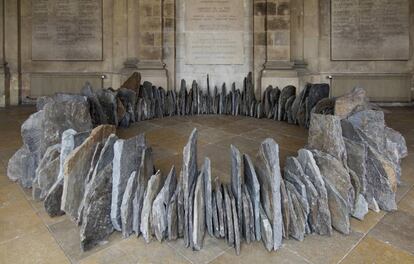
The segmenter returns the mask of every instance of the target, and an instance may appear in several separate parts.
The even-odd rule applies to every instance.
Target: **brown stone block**
[[[155,38],[154,33],[148,32],[144,32],[141,34],[140,43],[146,46],[154,46],[155,40]]]
[[[269,32],[268,35],[267,42],[268,46],[286,46],[290,45],[290,31],[288,30],[281,30],[277,31]]]
[[[275,1],[268,1],[267,4],[267,14],[268,16],[272,16],[277,14],[277,5]]]
[[[155,16],[160,17],[161,15],[161,5],[159,4],[154,4],[153,7],[153,16]]]
[[[255,46],[261,45],[264,46],[266,45],[266,34],[263,32],[259,32],[261,33],[254,33],[254,42]]]
[[[140,59],[145,60],[157,60],[161,58],[161,49],[160,47],[146,46],[141,46],[139,49]]]
[[[174,4],[173,2],[171,3],[165,3],[164,8],[164,17],[174,17]]]
[[[167,30],[174,30],[174,18],[164,18],[164,29]]]
[[[255,3],[254,4],[254,15],[257,16],[264,16],[266,13],[266,2],[257,2]]]
[[[265,30],[265,16],[254,16],[254,32],[264,32]]]
[[[290,5],[289,1],[282,1],[278,4],[277,9],[277,15],[290,15]]]
[[[275,46],[271,47],[268,47],[268,60],[290,60],[290,47],[288,46]]]
[[[276,30],[289,30],[290,28],[290,16],[274,16],[272,17],[268,17],[267,26],[267,27],[269,31]]]
[[[144,31],[143,32],[147,31],[152,32],[161,32],[161,18],[159,17],[142,17],[140,23],[140,30]]]

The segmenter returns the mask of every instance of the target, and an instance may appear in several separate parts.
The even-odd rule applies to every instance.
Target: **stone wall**
[[[306,82],[325,82],[331,84],[333,95],[340,95],[352,89],[354,85],[364,85],[370,97],[378,101],[410,101],[414,75],[413,45],[414,41],[414,5],[409,0],[409,51],[408,58],[399,60],[331,60],[331,0],[242,0],[244,13],[237,17],[243,21],[242,38],[243,55],[240,62],[221,65],[189,63],[184,32],[185,14],[184,0],[149,1],[145,0],[102,0],[102,60],[60,60],[52,61],[32,60],[32,0],[1,0],[0,5],[0,106],[31,102],[31,98],[41,95],[49,95],[58,91],[73,92],[79,89],[79,84],[88,79],[94,86],[118,88],[133,71],[140,71],[143,79],[168,89],[175,89],[183,77],[189,84],[194,79],[205,88],[207,74],[210,74],[210,87],[219,86],[225,81],[228,87],[235,81],[237,87],[241,87],[243,76],[252,71],[256,96],[261,96],[269,84],[276,86],[284,86],[288,83],[296,85],[299,92]],[[393,89],[377,86],[385,80]]]

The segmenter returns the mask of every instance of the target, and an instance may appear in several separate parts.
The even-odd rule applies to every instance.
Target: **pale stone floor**
[[[29,107],[15,107],[0,110],[0,263],[174,263],[364,263],[414,263],[414,153],[414,108],[391,108],[386,116],[388,125],[405,135],[410,154],[403,162],[403,182],[398,191],[399,210],[392,213],[369,213],[363,222],[352,219],[352,233],[347,236],[336,233],[331,237],[308,235],[302,243],[292,239],[284,241],[283,248],[276,252],[268,253],[260,241],[249,245],[243,243],[240,256],[222,240],[217,240],[206,235],[203,250],[197,253],[185,248],[182,240],[161,243],[154,241],[149,244],[144,243],[142,238],[131,237],[127,239],[122,239],[120,233],[113,233],[109,242],[86,253],[80,251],[78,227],[65,216],[54,218],[48,217],[43,208],[42,203],[33,201],[29,190],[22,189],[19,185],[8,180],[6,173],[7,160],[21,146],[20,127],[22,123],[35,108]],[[178,171],[181,166],[182,149],[191,131],[195,127],[199,129],[198,152],[199,163],[206,155],[212,160],[213,177],[218,176],[226,182],[229,178],[229,144],[234,144],[243,152],[254,156],[262,139],[272,137],[280,144],[282,164],[287,155],[292,155],[306,143],[306,131],[299,127],[280,122],[239,117],[219,116],[200,116],[198,117],[176,117],[142,122],[134,125],[130,129],[118,131],[119,136],[125,138],[144,132],[154,151],[155,166],[166,173],[174,163]]]

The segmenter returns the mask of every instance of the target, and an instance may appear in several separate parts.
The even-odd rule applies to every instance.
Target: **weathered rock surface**
[[[325,152],[333,156],[337,159],[341,161],[346,160],[346,151],[344,142],[342,136],[342,132],[341,123],[339,118],[335,116],[326,115],[312,114],[310,122],[308,137],[308,147],[312,149],[317,149],[321,151]]]
[[[265,211],[272,225],[273,237],[273,249],[276,250],[281,247],[282,242],[283,226],[282,219],[280,186],[281,176],[279,162],[279,148],[276,142],[272,139],[267,139],[262,142],[259,149],[257,170],[258,178],[261,186],[261,200]]]
[[[231,182],[232,192],[234,196],[236,201],[237,211],[238,215],[242,215],[242,180],[243,182],[242,175],[242,157],[240,152],[235,146],[231,145],[230,147],[231,151]],[[238,221],[238,228],[241,229],[241,223],[239,218]]]
[[[202,170],[197,180],[194,192],[193,216],[193,220],[192,222],[193,226],[191,235],[193,243],[193,250],[199,250],[203,247],[203,243],[205,231],[206,220],[205,211],[205,200],[204,187],[204,183],[205,175],[204,177],[205,170]]]
[[[372,198],[374,198],[378,204],[379,208],[386,211],[392,211],[397,209],[397,206],[395,198],[398,183],[397,174],[394,166],[391,162],[372,147],[368,146],[368,151],[366,167],[367,165],[367,184],[366,197],[369,203],[373,203]]]
[[[343,167],[342,163],[330,155],[319,151],[313,151],[314,157],[324,180],[328,195],[328,202],[331,215],[332,225],[335,229],[344,234],[349,234],[350,230],[349,215],[352,212],[354,204],[354,190],[347,170]]]
[[[94,129],[86,140],[78,147],[71,152],[67,158],[64,165],[64,179],[62,196],[61,209],[73,219],[78,222],[79,216],[79,207],[83,199],[85,188],[85,182],[89,171],[92,158],[96,145],[103,142],[110,134],[115,133],[115,126],[103,125]]]
[[[282,178],[281,183],[281,203],[283,222],[283,238],[287,239],[289,238],[290,222],[290,209],[288,193],[286,187],[285,182]]]
[[[56,181],[59,173],[60,159],[60,151],[61,147],[60,143],[55,145],[51,146],[47,149],[45,154],[41,160],[37,169],[36,170],[36,174],[35,179],[32,185],[32,191],[34,199],[39,199],[43,200],[47,193],[51,187]]]
[[[285,87],[284,87],[281,92],[278,103],[278,116],[277,120],[282,122],[283,116],[284,118],[286,102],[290,97],[295,95],[296,93],[296,87],[290,85]]]
[[[152,208],[152,226],[156,237],[158,241],[162,241],[166,237],[167,233],[167,212],[170,201],[172,196],[176,190],[177,180],[175,169],[174,165],[170,171],[165,181],[164,185],[158,194],[153,203]]]
[[[35,178],[35,173],[37,166],[38,158],[36,153],[30,152],[27,146],[23,145],[11,158],[8,163],[7,174],[10,180],[14,181],[18,181],[24,187],[28,188],[32,186],[33,179]]]
[[[111,192],[112,186],[112,163],[107,163],[105,167],[98,171],[93,177],[88,187],[88,191],[85,195],[85,201],[82,224],[80,233],[81,241],[81,248],[85,251],[91,249],[92,247],[108,237],[114,231],[110,217]]]
[[[356,175],[358,177],[360,193],[365,194],[367,188],[366,171],[367,149],[365,144],[356,142],[357,141],[352,141],[344,137],[344,142],[346,147],[347,157],[347,165]]]
[[[225,217],[226,217],[225,221],[226,231],[227,229],[226,235],[227,241],[229,245],[233,245],[234,243],[234,225],[232,217],[231,197],[230,195],[231,189],[228,185],[224,186],[223,185],[224,201],[224,207]]]
[[[190,213],[190,198],[189,200],[190,195],[190,191],[193,184],[197,176],[198,171],[197,166],[197,131],[198,130],[194,129],[191,134],[188,142],[184,148],[183,153],[183,164],[182,168],[183,182],[184,204],[184,214],[185,212],[184,221],[184,226],[185,228],[184,233],[184,237],[185,245],[189,247],[190,241],[189,223],[190,221],[189,217]]]
[[[289,233],[295,240],[303,241],[305,235],[306,229],[306,224],[305,213],[301,204],[298,196],[300,195],[292,184],[288,182],[285,182],[288,196],[289,212],[290,218]]]
[[[124,88],[132,90],[138,94],[139,92],[140,87],[141,83],[141,74],[138,72],[134,72],[121,86],[121,88]]]
[[[315,105],[321,100],[329,97],[329,92],[330,88],[328,84],[323,83],[321,84],[312,84],[312,85],[309,91],[309,95],[306,100],[306,124],[310,124],[309,123],[311,116],[311,112]]]
[[[156,171],[158,172],[149,178],[148,184],[143,202],[143,205],[141,217],[140,230],[143,236],[144,240],[148,243],[151,241],[152,231],[151,217],[152,213],[152,206],[153,202],[157,195],[161,187],[161,183],[162,179],[160,171]]]
[[[168,240],[176,240],[178,237],[178,198],[180,190],[178,186],[177,187],[168,205],[167,214],[167,236]]]
[[[326,191],[325,183],[311,151],[304,149],[300,149],[298,152],[298,156],[297,158],[302,167],[303,171],[312,183],[314,186],[318,194],[318,203],[317,212],[314,214],[317,216],[312,216],[313,220],[311,224],[312,231],[318,234],[323,235],[331,235],[332,233],[331,215],[329,210],[327,190]]]
[[[251,199],[254,213],[254,217],[255,235],[256,240],[261,240],[260,227],[260,186],[255,169],[253,163],[248,155],[244,153],[243,157],[244,163],[244,171],[245,175],[244,179],[248,190],[249,190],[250,198]]]
[[[368,108],[368,98],[367,98],[365,90],[359,87],[355,87],[350,93],[344,95],[337,98],[336,97],[335,110],[335,115],[342,119],[346,118],[351,115],[354,111],[359,110],[363,110],[367,108]]]
[[[121,231],[122,229],[120,211],[123,196],[126,186],[128,180],[132,172],[137,170],[137,168],[141,162],[142,151],[146,146],[145,138],[143,134],[134,137],[127,140],[118,139],[114,145],[113,174],[112,202],[111,205],[111,217],[113,225],[116,230]]]
[[[358,195],[356,198],[354,209],[353,213],[352,211],[352,216],[357,219],[362,220],[363,220],[365,216],[368,212],[368,204],[365,198],[362,194],[358,194]]]
[[[205,214],[207,230],[210,236],[214,236],[213,225],[213,218],[212,199],[212,195],[211,174],[211,164],[210,159],[206,157],[202,169],[204,180],[203,179],[204,185],[204,192]]]
[[[265,212],[263,208],[261,206],[260,210],[261,236],[261,238],[265,247],[269,252],[273,250],[274,246],[273,238],[272,225]]]
[[[48,191],[45,197],[44,205],[45,209],[49,216],[57,216],[65,213],[61,209],[61,201],[63,189],[64,169],[64,164],[69,154],[77,147],[82,144],[85,139],[90,135],[90,131],[78,133],[72,129],[68,129],[62,133],[62,137],[60,154],[59,163],[60,161],[58,176],[56,181]]]
[[[140,234],[140,229],[141,215],[144,197],[145,193],[145,189],[151,176],[155,173],[154,168],[152,156],[152,149],[149,147],[145,147],[142,151],[141,161],[138,168],[137,175],[137,186],[133,201],[133,230],[137,236]]]
[[[90,109],[89,110],[91,117],[93,125],[96,126],[103,124],[107,124],[107,118],[104,112],[97,95],[96,93],[89,82],[86,82],[86,83],[82,89],[81,89],[80,93],[87,98],[89,105]]]
[[[240,244],[241,242],[239,225],[237,224],[241,221],[239,221],[239,217],[237,213],[237,208],[236,201],[234,196],[231,196],[231,201],[232,215],[234,231],[234,248],[235,246],[236,255],[240,255]]]
[[[220,180],[216,176],[215,181],[215,197],[217,208],[218,215],[219,229],[219,237],[224,239],[225,235],[225,220],[226,222],[224,211],[225,210],[223,201],[224,199],[223,189]]]
[[[123,237],[125,238],[129,237],[133,230],[133,201],[134,195],[136,191],[137,185],[137,172],[133,171],[130,176],[127,182],[124,193],[123,192],[123,197],[120,210],[121,215],[122,233]]]

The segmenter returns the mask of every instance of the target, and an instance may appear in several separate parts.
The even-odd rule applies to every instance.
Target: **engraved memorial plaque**
[[[186,0],[185,22],[186,64],[193,64],[204,65],[215,64],[219,65],[234,64],[243,64],[244,46],[243,48],[244,8],[243,0]]]
[[[332,60],[409,60],[409,0],[331,0],[331,56]]]
[[[32,60],[103,60],[102,25],[102,0],[32,0]]]

